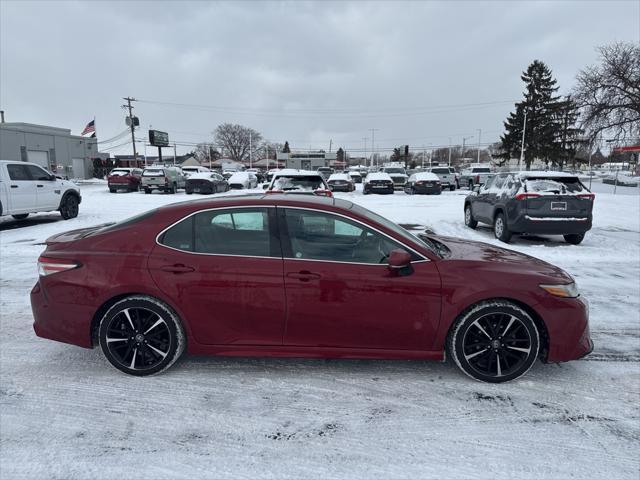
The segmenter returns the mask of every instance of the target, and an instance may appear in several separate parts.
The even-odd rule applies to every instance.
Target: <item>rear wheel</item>
[[[66,220],[71,219],[77,217],[79,210],[78,206],[79,204],[78,198],[75,195],[71,194],[65,197],[62,201],[60,208],[60,212],[63,219]]]
[[[449,189],[450,191],[454,191],[455,189],[455,185],[450,185]]]
[[[146,194],[150,194],[151,192],[152,191],[148,188],[144,188],[144,193]]]
[[[13,218],[17,220],[22,220],[27,218],[29,214],[27,213],[25,214],[20,214],[12,215]]]
[[[482,302],[465,311],[454,325],[447,342],[447,350],[458,366],[464,373],[477,380],[485,382],[499,383],[515,379],[525,374],[535,362],[540,346],[539,333],[535,323],[528,313],[518,306],[507,301],[494,300]]]
[[[576,245],[580,244],[583,240],[585,236],[584,232],[581,234],[568,234],[563,236],[566,242],[570,244]]]
[[[510,242],[512,234],[508,229],[505,217],[503,213],[498,213],[495,219],[494,224],[494,234],[496,238],[506,243]]]
[[[117,189],[115,188],[109,188],[110,193],[116,193],[117,191]]]
[[[114,367],[128,374],[139,376],[151,375],[168,369],[182,354],[186,344],[184,332],[180,320],[175,312],[163,303],[152,297],[141,295],[124,298],[111,307],[100,321],[99,334],[99,344],[106,358]]]
[[[472,209],[470,204],[465,205],[464,214],[465,225],[470,228],[474,229],[476,228],[478,223],[474,218],[472,213]]]

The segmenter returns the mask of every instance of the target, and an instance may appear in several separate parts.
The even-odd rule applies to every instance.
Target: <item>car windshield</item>
[[[441,254],[434,246],[427,243],[417,236],[393,222],[378,214],[353,203],[350,209],[360,215],[380,224],[393,231],[405,239],[421,245],[429,250],[439,257],[443,258]]]
[[[473,168],[473,173],[490,173],[490,168],[486,167],[482,167],[478,168]]]
[[[143,176],[163,176],[164,174],[164,170],[162,169],[145,169],[143,173]]]
[[[293,175],[289,176],[285,175],[283,176],[277,176],[273,184],[272,188],[283,191],[300,190],[314,190],[324,188],[324,183],[322,178],[318,175]]]
[[[384,172],[390,174],[406,174],[405,170],[402,168],[384,168]]]

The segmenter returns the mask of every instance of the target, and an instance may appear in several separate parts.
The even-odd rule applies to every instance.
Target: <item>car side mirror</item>
[[[55,181],[58,177],[55,175],[51,174],[48,179],[50,181]]]
[[[269,188],[269,184],[268,183],[264,183],[263,185],[262,183],[262,188],[263,190],[267,190]]]
[[[388,259],[388,268],[395,270],[404,268],[410,265],[411,261],[411,255],[404,250],[400,249],[395,249],[390,252]]]

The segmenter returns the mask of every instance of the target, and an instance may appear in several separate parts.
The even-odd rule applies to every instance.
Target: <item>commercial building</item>
[[[70,129],[16,122],[9,123],[1,122],[0,127],[0,160],[29,161],[40,165],[57,175],[70,178],[83,179],[91,178],[93,171],[93,160],[97,158],[108,158],[108,154],[99,154],[97,146],[97,139],[73,135]]]
[[[283,162],[286,168],[305,170],[316,170],[320,167],[328,167],[337,160],[337,154],[334,152],[312,151],[308,152],[293,152],[289,153],[281,152],[276,153],[278,162]]]

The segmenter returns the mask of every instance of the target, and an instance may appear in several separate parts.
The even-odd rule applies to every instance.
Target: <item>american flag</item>
[[[86,126],[82,132],[81,135],[84,135],[88,133],[95,132],[95,120],[91,120]]]

